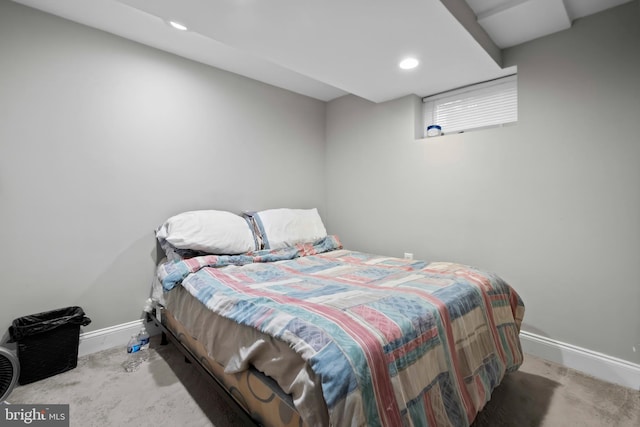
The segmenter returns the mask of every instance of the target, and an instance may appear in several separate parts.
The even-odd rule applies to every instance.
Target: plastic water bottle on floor
[[[140,358],[140,343],[136,334],[132,336],[127,345],[127,358],[123,365],[126,372],[133,372],[137,370],[142,362]]]
[[[142,363],[149,359],[149,349],[150,337],[144,326],[143,326],[137,336],[138,341],[140,346],[140,353],[139,357]]]

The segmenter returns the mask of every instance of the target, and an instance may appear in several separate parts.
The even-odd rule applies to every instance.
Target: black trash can
[[[22,317],[15,319],[9,329],[10,342],[17,342],[18,356],[20,368],[19,384],[24,385],[73,369],[77,366],[80,326],[87,326],[92,321],[85,314],[81,307],[74,306]]]

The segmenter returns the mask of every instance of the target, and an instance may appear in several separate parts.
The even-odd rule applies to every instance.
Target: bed
[[[523,360],[519,334],[525,306],[515,290],[495,274],[457,263],[410,260],[346,250],[337,236],[328,235],[316,210],[279,209],[238,215],[216,211],[197,211],[170,218],[156,233],[168,259],[158,266],[158,320],[176,343],[229,393],[257,424],[279,426],[469,426],[505,375],[519,368]],[[212,236],[203,244],[202,233]]]

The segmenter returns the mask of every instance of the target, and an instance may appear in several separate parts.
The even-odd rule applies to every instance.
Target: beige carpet
[[[80,358],[76,369],[32,384],[17,387],[7,400],[12,403],[50,404],[59,403],[70,403],[70,418],[72,427],[109,426],[211,426],[222,427],[243,425],[240,420],[215,393],[211,387],[183,357],[173,345],[159,346],[159,337],[153,337],[150,360],[134,373],[125,373],[121,365],[126,356],[123,349],[116,348]],[[491,400],[477,418],[474,427],[529,426],[595,426],[640,427],[640,392],[612,385],[528,355],[520,371],[508,375],[494,393]]]

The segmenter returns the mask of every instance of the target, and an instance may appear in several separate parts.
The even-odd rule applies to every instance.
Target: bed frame
[[[201,343],[191,336],[177,320],[167,310],[157,307],[151,312],[147,314],[147,321],[151,321],[161,329],[162,333],[161,345],[167,345],[170,340],[184,356],[187,363],[192,363],[199,373],[203,375],[217,395],[240,417],[242,424],[248,426],[281,427],[304,427],[305,425],[295,409],[291,396],[283,392],[272,379],[253,368],[238,374],[228,374],[224,373],[223,367],[208,356]]]

